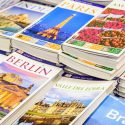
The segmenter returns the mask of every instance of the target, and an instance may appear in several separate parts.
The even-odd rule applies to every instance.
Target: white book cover
[[[64,45],[78,49],[81,51],[85,51],[89,52],[93,54],[98,54],[102,55],[109,56],[116,58],[120,56],[124,53],[125,41],[125,33],[124,29],[125,25],[124,21],[125,11],[125,1],[121,0],[115,0],[109,4],[104,10],[101,14],[96,17],[85,26],[84,26],[72,37],[68,39]]]
[[[84,25],[89,21],[96,15],[102,11],[102,8],[100,7],[94,6],[87,4],[83,4],[76,2],[68,0],[65,0],[57,6],[51,12],[47,14],[43,17],[42,18],[37,20],[32,26],[30,26],[14,36],[15,40],[23,43],[26,45],[27,44],[42,48],[42,49],[46,50],[46,49],[50,51],[59,52],[61,48],[62,43],[63,43],[77,31]]]
[[[48,86],[49,86],[49,82],[55,78],[62,70],[62,69],[52,66],[42,63],[35,61],[16,53],[14,53],[9,56],[1,63],[0,64],[0,125],[10,125],[13,120],[11,122],[11,118],[15,120],[17,116],[18,118],[20,114],[24,109],[24,107],[28,108],[27,106],[31,104],[32,105],[34,104],[32,103],[40,97],[37,97],[38,93],[42,92],[43,95],[44,95],[44,90],[43,92],[41,91]],[[17,111],[21,108],[20,112]],[[32,100],[32,102],[29,101]]]
[[[93,81],[81,80],[69,78],[62,77],[60,80],[55,83],[55,84],[45,96],[39,101],[28,111],[18,120],[12,125],[16,125],[62,125],[66,125],[77,124],[81,125],[81,123],[78,123],[79,118],[83,118],[83,121],[85,121],[86,117],[91,114],[92,110],[91,112],[90,107],[93,111],[93,107],[91,107],[94,102],[100,98],[102,98],[101,95],[105,96],[104,95],[104,93],[108,92],[108,89],[113,85],[113,81]],[[88,115],[87,113],[85,117],[83,117],[83,114],[87,112],[88,110]]]

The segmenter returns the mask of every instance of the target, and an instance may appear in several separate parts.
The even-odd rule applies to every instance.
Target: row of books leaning
[[[122,83],[122,77],[118,78],[124,71],[124,60],[123,46],[116,46],[112,42],[112,40],[120,39],[124,40],[124,0],[119,1],[115,0],[109,4],[106,8],[102,5],[85,1],[65,0],[55,7],[50,6],[43,4],[39,4],[23,1],[0,12],[0,30],[1,36],[0,49],[8,52],[15,51],[3,60],[4,56],[3,57],[4,52],[1,51],[0,78],[1,87],[0,88],[0,124],[3,125],[60,125],[67,125],[71,124],[76,125],[82,125],[103,124],[103,120],[107,121],[108,125],[116,124],[117,125],[124,124],[124,111],[119,109],[124,109],[124,101],[117,98],[111,95],[107,97],[115,88],[115,94],[120,95],[119,83]],[[103,115],[102,119],[98,118],[100,114],[100,110],[103,110],[102,115]],[[116,105],[111,106],[114,101]],[[112,35],[112,31],[115,32],[117,33]],[[116,57],[122,53],[122,56]],[[100,104],[104,99],[104,103]],[[112,26],[108,24],[113,23]],[[121,44],[125,43],[123,40]],[[42,2],[38,1],[36,2],[40,3]]]

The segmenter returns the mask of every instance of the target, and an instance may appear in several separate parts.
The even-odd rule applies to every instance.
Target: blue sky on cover
[[[99,93],[98,91],[96,92],[84,92],[74,91],[62,89],[54,88],[54,86],[44,98],[46,98],[45,101],[47,103],[51,104],[59,100],[66,102],[70,102],[75,100],[79,101],[85,105],[87,106],[87,105],[91,103],[91,101],[97,97]]]

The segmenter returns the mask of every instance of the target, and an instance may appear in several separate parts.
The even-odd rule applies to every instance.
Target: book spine
[[[19,53],[19,54],[31,59],[36,61],[50,65],[62,68],[66,67],[64,65],[58,64],[45,60],[32,55],[22,51],[18,49],[13,50],[17,53]]]

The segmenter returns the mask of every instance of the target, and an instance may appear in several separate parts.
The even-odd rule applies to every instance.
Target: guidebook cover
[[[52,88],[45,96],[45,97],[40,100],[42,101],[37,102],[30,110],[17,121],[12,125],[68,125],[73,122],[74,119],[84,111],[87,107],[95,98],[101,94],[101,92],[105,91],[109,84],[106,84],[101,81],[102,83],[95,81],[93,84],[93,81],[79,80],[77,79],[65,78],[64,77],[56,83]]]
[[[82,124],[84,125],[124,125],[125,123],[125,101],[116,97],[115,97],[111,95],[107,97],[104,101],[93,114],[89,117],[85,123]]]
[[[67,42],[69,44],[77,47],[81,49],[93,52],[115,56],[119,56],[123,53],[125,45],[125,29],[124,31],[125,23],[124,19],[125,15],[125,1],[119,0],[120,1],[115,1],[110,4],[100,15],[95,18],[85,27],[84,27]]]
[[[25,28],[38,19],[45,13],[41,12],[40,5],[28,3],[29,2],[22,2],[12,7],[0,12],[0,33],[4,35],[11,36]]]
[[[6,58],[6,60],[0,64],[0,122],[3,122],[1,121],[5,116],[9,116],[9,112],[10,114],[18,105],[35,92],[38,88],[42,86],[51,78],[58,73],[59,73],[59,69],[56,68],[42,63],[38,63],[32,60],[22,56],[16,53],[13,54]]]
[[[76,3],[78,2],[68,1],[64,1],[52,11],[48,14],[42,18],[40,20],[30,27],[17,35],[16,36],[17,40],[19,39],[24,41],[28,41],[28,43],[32,43],[37,45],[41,47],[42,46],[46,48],[50,48],[54,50],[60,50],[61,46],[62,43],[64,42],[77,31],[91,19],[100,11],[102,10],[102,8],[90,6],[91,5]]]

